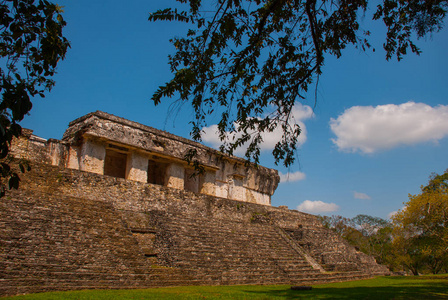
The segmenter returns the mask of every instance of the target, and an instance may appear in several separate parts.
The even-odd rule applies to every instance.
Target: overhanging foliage
[[[361,30],[360,19],[372,3],[366,0],[317,1],[313,0],[216,0],[212,6],[199,0],[177,0],[189,6],[189,11],[179,11],[173,7],[150,13],[149,21],[178,21],[191,23],[192,27],[185,37],[175,38],[171,40],[176,49],[175,55],[169,56],[169,63],[174,76],[153,94],[152,98],[156,105],[165,97],[178,97],[179,103],[189,103],[195,111],[191,134],[193,139],[200,141],[204,127],[208,125],[208,114],[219,113],[218,134],[222,142],[221,151],[232,154],[235,149],[243,145],[247,146],[245,157],[258,163],[260,154],[260,145],[263,141],[262,132],[271,132],[280,127],[282,133],[273,151],[275,162],[288,166],[294,163],[298,137],[302,131],[290,115],[294,104],[304,98],[311,85],[317,82],[327,56],[339,57],[349,44],[364,50],[371,47],[369,40],[370,31]],[[382,20],[388,29],[384,45],[387,60],[395,56],[399,60],[409,51],[421,53],[412,40],[440,29],[448,7],[447,0],[424,1],[420,0],[404,1],[384,0],[379,2],[373,15],[373,20]]]
[[[18,124],[32,108],[31,98],[38,95],[44,97],[46,91],[51,90],[55,83],[51,78],[55,73],[58,62],[63,59],[70,44],[62,34],[62,29],[66,24],[61,15],[62,9],[57,5],[44,0],[37,1],[31,0],[2,0],[0,4],[0,55],[1,59],[0,72],[0,91],[2,98],[0,104],[0,159],[7,157],[13,137],[19,137],[23,128]],[[7,181],[9,188],[18,188],[20,178],[11,168],[8,162],[2,162],[0,166],[0,197],[4,195]],[[21,171],[29,170],[29,166],[24,162],[19,164]]]

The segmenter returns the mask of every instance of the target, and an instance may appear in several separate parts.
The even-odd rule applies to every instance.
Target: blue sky
[[[372,42],[377,51],[364,53],[352,48],[346,49],[340,59],[327,58],[319,83],[316,107],[313,95],[296,107],[296,120],[306,132],[302,139],[298,153],[298,162],[288,170],[274,164],[267,143],[261,162],[264,166],[276,168],[283,174],[289,173],[289,181],[281,182],[272,199],[272,206],[284,205],[317,214],[337,214],[349,217],[364,214],[387,218],[390,213],[402,208],[409,195],[419,193],[421,184],[426,184],[431,172],[442,173],[448,166],[448,29],[443,30],[417,43],[424,52],[419,56],[410,53],[400,62],[393,60],[387,63],[381,46],[384,30],[380,24],[371,24],[367,19],[363,27],[375,33]],[[58,1],[64,8],[64,17],[68,24],[64,33],[71,43],[66,59],[59,64],[55,87],[44,99],[36,98],[31,113],[22,121],[22,126],[34,130],[34,134],[46,138],[60,138],[71,120],[93,111],[100,110],[185,137],[189,134],[189,121],[194,113],[186,106],[180,113],[167,118],[170,99],[156,108],[150,100],[152,93],[170,77],[167,55],[175,50],[169,42],[170,37],[183,35],[185,28],[182,24],[167,22],[154,23],[147,21],[149,12],[169,6],[174,1],[113,1]],[[213,138],[206,138],[210,147],[214,145]]]

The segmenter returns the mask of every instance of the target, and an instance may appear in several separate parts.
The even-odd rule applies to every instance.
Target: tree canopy
[[[428,265],[433,273],[438,273],[438,271],[444,267],[448,268],[448,187],[442,183],[448,178],[448,170],[442,175],[433,174],[427,186],[421,188],[422,193],[415,195],[409,195],[409,200],[404,208],[397,213],[393,218],[394,224],[394,242],[396,245],[395,249],[400,249],[397,256],[401,263],[417,274],[423,265]]]
[[[44,97],[46,91],[51,90],[55,83],[51,78],[55,74],[57,63],[64,58],[70,42],[62,35],[62,29],[66,24],[61,14],[62,10],[59,6],[44,0],[1,0],[0,5],[0,53],[1,57],[0,74],[0,91],[2,98],[0,104],[0,159],[7,157],[13,137],[18,137],[21,133],[22,127],[18,124],[32,108],[31,98],[38,95]],[[11,168],[8,162],[3,161],[0,165],[0,196],[5,194],[5,179],[10,188],[17,188],[19,183],[19,176]],[[21,171],[25,170],[24,164],[20,164]]]
[[[320,218],[324,226],[331,229],[348,242],[359,250],[374,257],[378,263],[387,264],[389,268],[393,267],[393,260],[390,249],[391,245],[391,237],[392,223],[380,218],[362,214],[361,214],[351,218],[346,218],[336,215],[330,217],[322,216]]]
[[[433,173],[430,177],[430,179],[428,185],[422,188],[423,193],[424,192],[435,191],[439,191],[444,189],[448,189],[448,169],[441,175],[437,175],[439,174]]]
[[[386,0],[373,3],[366,0],[317,1],[313,0],[215,0],[213,6],[200,0],[176,0],[181,3],[188,4],[189,10],[180,11],[176,8],[169,8],[150,13],[149,21],[180,21],[192,24],[185,37],[176,37],[171,40],[176,49],[174,55],[168,56],[173,78],[159,88],[151,97],[156,105],[165,97],[177,97],[180,104],[189,103],[195,110],[191,133],[193,139],[200,141],[204,127],[208,125],[208,116],[215,113],[221,116],[217,126],[219,138],[222,142],[221,151],[231,154],[237,148],[246,145],[245,157],[258,163],[263,132],[279,132],[279,140],[272,152],[276,162],[289,166],[294,162],[297,142],[301,130],[291,115],[294,104],[304,98],[312,85],[317,83],[327,56],[340,57],[347,46],[352,45],[365,51],[371,47],[369,40],[370,31],[361,29],[360,21],[370,7],[378,3],[374,9],[373,20],[382,21],[387,30],[384,46],[387,61],[394,56],[399,60],[410,51],[419,54],[420,50],[415,43],[416,39],[441,29],[448,7],[448,1],[436,0],[431,1],[417,0],[404,1]]]

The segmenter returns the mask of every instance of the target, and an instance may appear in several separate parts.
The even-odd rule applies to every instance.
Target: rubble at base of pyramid
[[[67,168],[74,169],[141,182],[150,183],[212,196],[266,205],[270,205],[272,196],[279,182],[279,176],[276,170],[250,164],[241,158],[225,155],[220,152],[193,141],[103,112],[97,111],[81,117],[69,123],[69,127],[64,134],[62,140],[50,139],[46,140],[33,135],[31,130],[24,130],[22,138],[14,142],[11,152],[13,156]],[[185,155],[191,151],[195,151],[197,155],[193,158],[198,161],[205,171],[198,175],[193,165],[186,162]]]

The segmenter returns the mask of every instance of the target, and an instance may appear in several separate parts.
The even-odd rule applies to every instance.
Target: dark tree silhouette
[[[8,155],[13,137],[19,137],[23,128],[18,124],[32,108],[31,98],[38,95],[44,97],[45,92],[51,90],[55,83],[51,78],[55,73],[57,63],[64,58],[69,45],[68,40],[62,36],[62,29],[66,24],[61,15],[62,9],[55,4],[42,0],[38,1],[30,0],[2,0],[0,4],[0,53],[1,57],[0,74],[0,92],[2,97],[0,105],[0,160],[0,196],[5,195],[6,185],[10,188],[18,188],[20,179],[17,173],[11,169],[10,163],[5,159]],[[18,163],[22,172],[30,168],[26,164]]]

